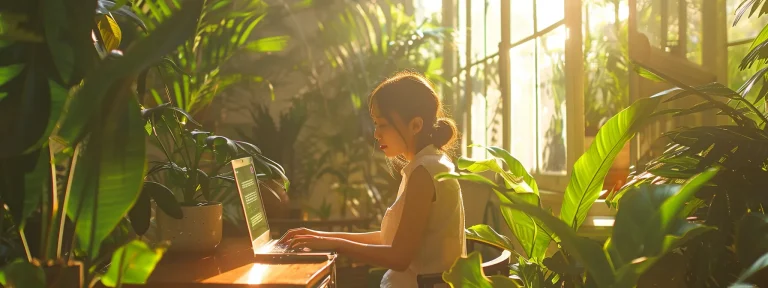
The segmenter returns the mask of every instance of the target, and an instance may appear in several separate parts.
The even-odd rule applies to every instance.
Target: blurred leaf
[[[36,153],[39,155],[35,163],[34,170],[29,173],[24,173],[25,189],[23,193],[24,205],[20,220],[18,220],[22,228],[23,228],[27,218],[36,210],[39,208],[41,198],[44,193],[50,195],[51,189],[52,189],[50,180],[51,176],[51,160],[48,147],[46,146]],[[9,199],[5,199],[6,203]]]
[[[146,158],[144,129],[138,104],[131,99],[104,117],[102,129],[96,130],[90,137],[79,157],[75,161],[69,199],[66,210],[68,215],[75,223],[75,230],[80,248],[93,258],[98,255],[100,243],[114,228],[127,213],[140,195],[144,175]]]
[[[767,215],[752,212],[747,214],[738,222],[736,227],[735,244],[736,254],[740,263],[746,264],[756,262],[759,256],[768,253],[768,217]]]
[[[203,126],[199,122],[195,121],[190,114],[186,111],[178,107],[173,106],[171,103],[164,103],[155,107],[143,109],[142,108],[141,113],[143,118],[148,119],[158,117],[163,115],[169,110],[175,111],[183,115],[188,120],[194,124],[198,126]]]
[[[729,287],[756,287],[749,283],[748,279],[756,273],[768,267],[768,253],[764,254],[760,257],[745,270],[739,276],[736,282],[730,285]]]
[[[245,49],[252,52],[278,52],[284,50],[287,44],[289,37],[287,36],[275,36],[273,37],[268,37],[259,39],[245,44]]]
[[[144,187],[151,197],[156,203],[159,208],[165,213],[173,218],[178,219],[183,219],[183,212],[179,203],[169,188],[159,183],[155,182],[147,181]]]
[[[151,273],[166,251],[166,247],[151,248],[145,243],[139,240],[134,240],[114,251],[108,271],[101,279],[102,284],[108,287],[114,287],[120,284],[145,284]]]
[[[4,85],[11,80],[19,75],[23,69],[25,65],[25,64],[21,63],[23,64],[14,64],[6,66],[0,67],[0,86]],[[1,102],[2,98],[0,98]]]
[[[146,192],[147,187],[146,182],[138,198],[131,209],[129,210],[128,215],[131,225],[137,235],[144,235],[148,229],[150,225],[151,211],[151,199],[149,193]]]
[[[494,288],[519,287],[519,285],[509,278],[501,276],[496,276],[486,277],[483,272],[481,266],[482,262],[482,258],[479,252],[472,252],[465,258],[462,257],[458,258],[451,268],[443,273],[443,280],[455,288]]]
[[[1,284],[8,288],[46,288],[45,282],[46,282],[44,271],[41,268],[23,260],[17,260],[4,266],[0,274],[0,284]]]

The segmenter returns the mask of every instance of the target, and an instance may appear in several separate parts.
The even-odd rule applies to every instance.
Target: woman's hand
[[[344,240],[336,238],[319,236],[307,235],[300,236],[296,236],[291,240],[290,245],[292,249],[302,249],[307,248],[311,250],[329,250],[334,251],[338,249],[341,243]]]
[[[279,244],[288,243],[294,238],[298,236],[319,236],[323,233],[322,232],[316,231],[301,227],[303,228],[297,228],[288,230],[284,235],[278,242]]]

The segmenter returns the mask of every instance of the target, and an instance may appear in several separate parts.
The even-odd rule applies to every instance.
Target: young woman
[[[369,109],[375,125],[374,135],[385,155],[407,163],[401,171],[403,177],[399,189],[397,198],[384,215],[380,231],[365,233],[341,233],[316,231],[303,228],[288,231],[282,241],[290,241],[292,247],[322,250],[333,250],[342,255],[377,266],[388,268],[381,282],[381,287],[417,287],[417,275],[423,274],[440,273],[450,268],[458,257],[466,256],[464,210],[459,183],[455,180],[438,181],[433,178],[437,173],[454,171],[454,165],[444,152],[456,140],[457,128],[451,119],[443,118],[442,104],[428,81],[419,74],[408,72],[401,72],[381,83],[370,95]]]

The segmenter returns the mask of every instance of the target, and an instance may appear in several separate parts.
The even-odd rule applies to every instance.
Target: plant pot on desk
[[[221,203],[217,202],[209,202],[211,203],[182,204],[183,219],[176,219],[166,214],[160,209],[157,210],[157,214],[158,236],[160,241],[170,241],[169,252],[207,252],[215,249],[221,241],[222,237],[222,217],[223,207]]]

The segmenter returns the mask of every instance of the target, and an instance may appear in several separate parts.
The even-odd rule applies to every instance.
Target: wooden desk
[[[208,255],[182,255],[166,254],[153,272],[148,281],[147,286],[152,287],[282,287],[335,287],[335,258],[324,262],[316,263],[288,264],[267,264],[253,263],[253,254],[248,238],[230,238],[223,240],[215,252]]]

